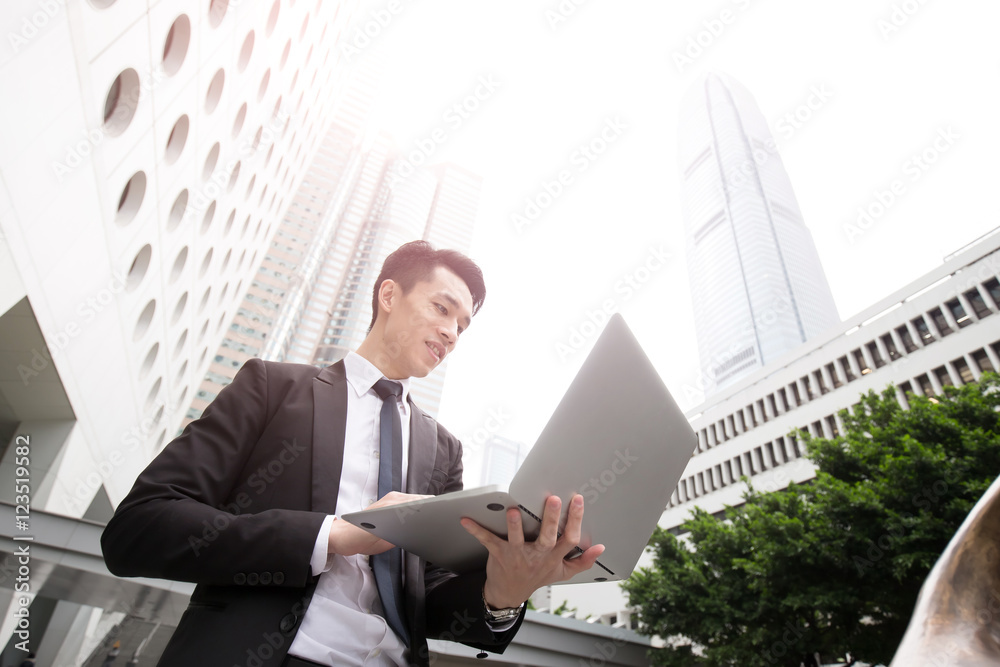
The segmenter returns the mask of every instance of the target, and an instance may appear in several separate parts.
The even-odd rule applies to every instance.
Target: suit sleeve
[[[213,585],[244,584],[248,573],[266,573],[269,584],[302,587],[310,580],[309,561],[324,514],[315,512],[275,509],[254,512],[249,495],[236,492],[246,486],[243,470],[275,406],[268,406],[267,366],[260,359],[251,359],[243,366],[231,384],[224,388],[199,419],[193,422],[148,465],[120,505],[102,535],[102,547],[109,570],[119,576],[145,576]]]
[[[499,633],[494,632],[487,622],[485,616],[485,605],[482,593],[486,578],[485,570],[459,575],[438,567],[428,566],[425,573],[427,628],[428,637],[458,642],[483,650],[502,653],[513,639],[525,616],[524,609],[511,629]],[[461,444],[455,439],[457,455],[454,461],[444,493],[463,490],[462,473],[463,469]]]

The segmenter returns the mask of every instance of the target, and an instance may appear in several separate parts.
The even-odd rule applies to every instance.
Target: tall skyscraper
[[[682,102],[679,147],[688,266],[703,380],[708,394],[733,383],[839,322],[839,317],[811,235],[805,224],[767,122],[747,89],[728,77],[711,74],[698,83]]]

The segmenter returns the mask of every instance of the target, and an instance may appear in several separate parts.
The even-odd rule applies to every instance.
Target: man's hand
[[[461,520],[462,526],[488,549],[487,576],[484,593],[487,603],[493,608],[507,608],[519,606],[538,589],[556,582],[566,580],[592,567],[605,548],[601,545],[593,545],[577,557],[567,560],[580,540],[584,506],[583,497],[577,493],[572,499],[563,536],[558,537],[558,525],[561,512],[561,499],[556,496],[547,497],[539,537],[533,542],[525,544],[520,511],[515,508],[507,510],[508,539],[500,538],[467,517]]]
[[[346,556],[350,556],[359,554],[372,555],[390,550],[394,545],[348,522],[337,519],[333,522],[331,527],[328,546],[328,553]],[[426,498],[431,496],[396,492],[390,492],[371,505],[367,509],[390,506]]]

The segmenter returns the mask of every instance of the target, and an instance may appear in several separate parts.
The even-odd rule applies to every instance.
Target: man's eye
[[[436,303],[434,304],[439,311],[440,312],[445,315],[447,314],[447,310],[443,305]]]

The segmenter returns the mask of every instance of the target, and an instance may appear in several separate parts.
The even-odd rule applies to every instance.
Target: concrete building
[[[798,442],[786,434],[802,429],[818,437],[834,438],[844,429],[838,412],[855,404],[861,394],[895,384],[898,400],[906,407],[906,392],[931,396],[941,393],[943,385],[958,385],[977,380],[983,372],[1000,370],[1000,318],[990,318],[1000,310],[1000,233],[996,231],[949,257],[940,267],[883,299],[794,352],[789,353],[723,391],[690,412],[688,417],[698,436],[698,446],[661,521],[662,526],[676,530],[694,504],[712,513],[740,502],[745,487],[738,478],[748,475],[757,489],[780,488],[812,478],[815,471]]]
[[[768,124],[747,89],[728,77],[710,73],[682,101],[679,146],[686,239],[686,254],[703,380],[708,395],[730,385],[835,325],[840,320],[816,248],[806,227]]]

